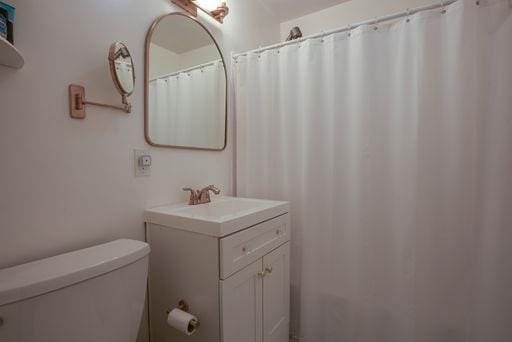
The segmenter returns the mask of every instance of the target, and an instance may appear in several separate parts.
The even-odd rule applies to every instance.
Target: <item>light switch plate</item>
[[[134,158],[135,176],[137,177],[141,177],[150,176],[151,174],[151,165],[152,161],[150,153],[148,150],[144,150],[136,149],[134,151]]]

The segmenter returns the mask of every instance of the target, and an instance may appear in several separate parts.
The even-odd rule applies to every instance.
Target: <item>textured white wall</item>
[[[402,11],[408,8],[413,8],[423,6],[434,3],[440,3],[440,0],[353,0],[295,19],[281,23],[281,40],[284,41],[289,34],[291,28],[299,25],[304,35],[309,35],[342,27],[379,17]]]
[[[153,20],[159,15],[176,10],[168,0],[99,0],[77,1],[49,0],[10,0],[17,7],[16,30],[16,44],[27,60],[25,67],[17,71],[0,67],[0,144],[3,148],[0,176],[0,268],[104,242],[121,237],[144,239],[142,216],[145,207],[186,200],[186,194],[180,190],[185,185],[198,187],[212,183],[218,185],[227,194],[232,193],[233,173],[233,121],[230,113],[228,149],[223,152],[201,152],[184,150],[151,148],[153,159],[152,176],[148,178],[134,178],[133,148],[149,148],[143,136],[143,86],[144,46],[146,33]],[[217,38],[229,62],[230,51],[241,51],[276,42],[279,38],[279,22],[254,0],[238,0],[230,2],[231,12],[223,26],[201,16]],[[125,42],[133,55],[137,80],[134,94],[130,99],[133,104],[133,113],[129,115],[108,109],[89,107],[85,121],[69,119],[67,88],[70,82],[85,85],[88,99],[113,103],[121,101],[110,78],[107,60],[108,46],[115,41]]]

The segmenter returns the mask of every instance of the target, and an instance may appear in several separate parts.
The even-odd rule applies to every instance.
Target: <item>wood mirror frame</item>
[[[228,126],[228,78],[224,56],[220,47],[216,40],[206,26],[196,19],[185,13],[179,12],[172,12],[158,17],[151,25],[146,36],[145,49],[145,62],[144,85],[144,132],[147,143],[155,147],[171,148],[196,150],[211,151],[221,151],[225,150],[227,146]],[[226,82],[225,91],[224,140],[223,146],[220,148],[215,148],[195,147],[158,144],[152,141],[149,135],[149,85],[150,77],[149,72],[150,54],[150,50],[153,34],[158,24],[164,19],[171,16],[182,16],[194,22],[198,25],[209,35],[216,47],[223,63]]]

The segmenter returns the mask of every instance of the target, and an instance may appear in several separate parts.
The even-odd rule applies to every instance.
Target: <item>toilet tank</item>
[[[135,342],[143,312],[147,280],[149,246],[143,242],[124,239],[1,270],[0,271],[0,342]]]

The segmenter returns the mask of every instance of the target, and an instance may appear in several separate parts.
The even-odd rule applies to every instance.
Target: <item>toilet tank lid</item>
[[[122,239],[91,247],[20,265],[0,270],[0,306],[47,293],[109,272],[135,262],[149,254],[150,250],[148,243],[126,239]]]

